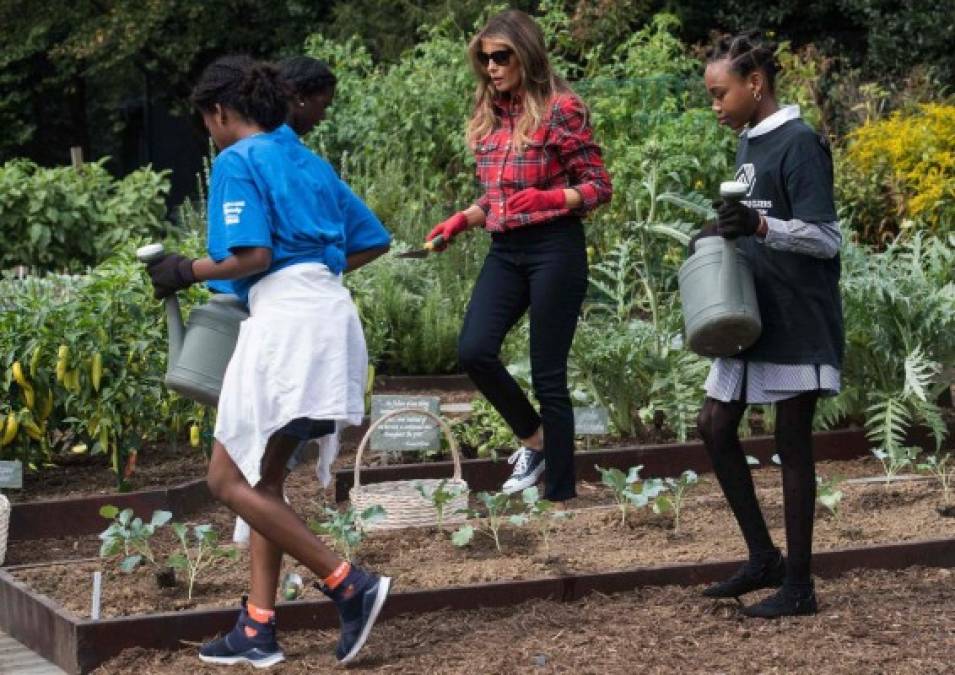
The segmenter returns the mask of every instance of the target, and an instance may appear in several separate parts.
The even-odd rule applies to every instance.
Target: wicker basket
[[[4,564],[8,535],[8,530],[11,513],[11,506],[9,501],[4,495],[0,494],[0,566]]]
[[[366,531],[399,529],[411,527],[428,527],[437,525],[437,513],[430,499],[423,497],[418,490],[419,485],[430,495],[441,483],[446,480],[445,490],[460,489],[460,493],[446,504],[444,510],[443,524],[452,524],[464,522],[466,515],[456,512],[468,507],[468,485],[462,478],[460,456],[457,444],[446,422],[427,410],[402,409],[388,412],[369,427],[357,450],[354,469],[354,485],[351,489],[349,495],[352,506],[359,513],[372,506],[381,506],[385,511],[384,517],[362,525]],[[453,463],[453,471],[451,479],[424,479],[393,481],[362,486],[360,482],[360,468],[363,453],[377,427],[393,416],[415,414],[427,417],[435,421],[448,439]]]

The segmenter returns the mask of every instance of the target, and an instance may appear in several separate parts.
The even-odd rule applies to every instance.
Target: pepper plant
[[[154,511],[149,522],[144,522],[140,517],[135,517],[132,509],[128,508],[121,511],[113,505],[104,505],[99,512],[101,516],[114,522],[98,536],[101,540],[100,557],[109,559],[122,553],[123,557],[119,564],[120,571],[130,573],[144,561],[155,568],[159,567],[150,544],[150,540],[158,530],[171,520],[172,514],[167,511]]]

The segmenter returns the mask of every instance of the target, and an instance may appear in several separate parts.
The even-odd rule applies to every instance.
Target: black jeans
[[[567,385],[567,360],[588,282],[584,228],[578,218],[564,218],[540,225],[493,235],[492,245],[474,287],[459,339],[459,359],[461,365],[481,392],[498,411],[519,438],[527,438],[543,427],[546,466],[544,498],[560,502],[575,496],[573,411]],[[501,346],[507,333],[528,309],[530,313],[530,359],[534,390],[540,405],[540,415],[499,359]]]

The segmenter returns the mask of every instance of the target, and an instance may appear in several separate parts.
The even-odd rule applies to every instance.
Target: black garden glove
[[[739,202],[733,201],[720,201],[713,204],[717,211],[717,233],[727,239],[733,239],[743,236],[751,236],[755,234],[760,224],[760,213],[756,210],[748,207]]]
[[[196,280],[192,270],[192,264],[194,260],[175,253],[170,253],[150,263],[147,267],[154,289],[154,295],[156,299],[163,299],[194,284]]]

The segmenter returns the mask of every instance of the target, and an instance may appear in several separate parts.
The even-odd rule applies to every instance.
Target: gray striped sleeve
[[[841,247],[842,236],[838,222],[810,223],[797,219],[786,221],[770,217],[766,217],[768,229],[766,236],[762,241],[767,246],[776,250],[792,252],[824,259],[833,258],[838,254]]]

